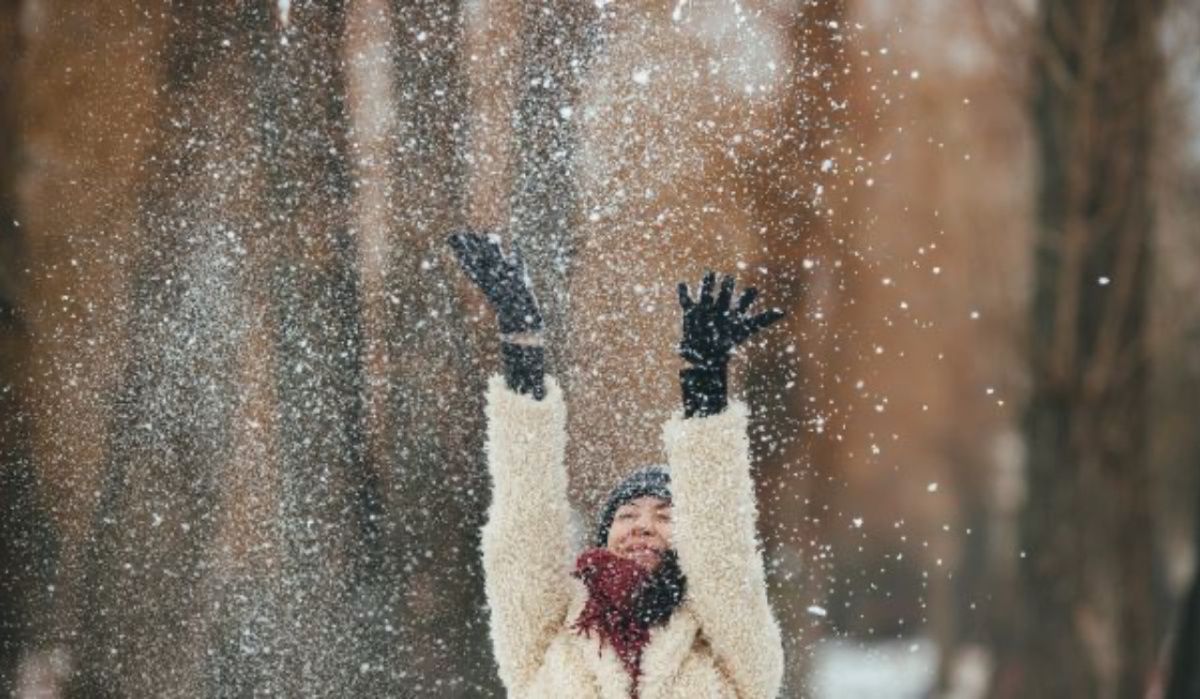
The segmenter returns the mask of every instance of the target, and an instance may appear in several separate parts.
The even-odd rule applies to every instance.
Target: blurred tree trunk
[[[90,559],[79,585],[85,588],[78,650],[80,667],[72,688],[80,695],[113,696],[196,687],[202,671],[185,657],[205,631],[198,590],[216,533],[215,510],[221,488],[215,477],[229,457],[230,429],[237,389],[233,383],[239,338],[232,335],[245,304],[244,267],[237,252],[249,207],[239,186],[246,183],[233,168],[246,166],[243,140],[229,138],[234,123],[251,123],[245,114],[229,109],[222,97],[254,94],[245,63],[250,45],[262,40],[265,17],[250,6],[172,4],[163,64],[162,105],[155,135],[154,172],[142,193],[137,235],[139,239],[130,285],[132,316],[127,331],[127,351],[111,420],[101,493],[94,518]]]
[[[16,0],[0,1],[0,696],[13,694],[22,656],[36,641],[35,625],[46,604],[46,591],[54,558],[52,531],[47,513],[41,506],[31,451],[27,381],[30,344],[27,322],[22,311],[26,255],[18,208],[17,185],[20,169],[18,67],[21,45],[18,28],[21,3]]]
[[[131,274],[132,316],[97,512],[82,615],[81,668],[74,690],[84,695],[194,695],[207,685],[216,694],[269,690],[298,695],[354,693],[371,677],[353,615],[363,549],[373,539],[370,512],[377,502],[364,458],[359,310],[348,208],[341,1],[294,6],[285,20],[271,3],[177,3],[170,5],[157,149],[141,202],[138,251]],[[254,440],[268,445],[265,465],[239,452],[237,436],[246,426],[233,423],[250,402],[262,403],[250,419]],[[246,472],[270,479],[269,500],[247,510]],[[268,375],[260,396],[245,367],[257,367]],[[265,358],[255,365],[255,338],[265,338]]]
[[[1026,628],[1014,696],[1091,697],[1136,697],[1144,691],[1155,648],[1150,570],[1153,565],[1146,443],[1147,299],[1153,226],[1151,195],[1155,113],[1163,72],[1157,33],[1162,2],[1129,0],[1070,0],[1040,4],[1040,37],[1033,67],[1034,87],[1031,115],[1035,126],[1040,179],[1037,200],[1038,235],[1032,313],[1033,384],[1025,424],[1028,447],[1028,497],[1021,523]]]
[[[18,165],[15,96],[18,53],[17,26],[19,3],[15,0],[0,1],[0,695],[9,696],[14,692],[12,682],[26,636],[25,595],[29,577],[26,569],[28,552],[21,543],[24,513],[20,503],[30,497],[26,464],[28,447],[26,434],[19,428],[22,418],[20,358],[27,352],[27,340],[18,310],[16,273],[20,247],[19,230],[13,222],[17,219],[15,183]]]
[[[20,68],[13,84],[18,93],[20,162],[18,189],[23,247],[20,314],[28,333],[24,388],[38,495],[51,515],[57,552],[53,583],[44,587],[52,604],[38,619],[38,647],[26,670],[41,675],[40,689],[55,692],[73,664],[68,643],[83,630],[75,611],[91,580],[82,578],[85,562],[95,548],[91,523],[100,491],[113,385],[117,376],[129,303],[127,283],[134,237],[135,203],[145,173],[153,113],[160,103],[153,91],[159,75],[163,12],[151,12],[138,0],[104,3],[22,2],[20,18]]]
[[[1183,606],[1175,632],[1174,645],[1171,662],[1168,667],[1166,699],[1192,699],[1200,695],[1200,567],[1197,567],[1188,593],[1182,601]],[[1198,552],[1200,549],[1200,509],[1197,509],[1196,524],[1197,531],[1195,540]]]
[[[278,464],[279,540],[281,544],[282,620],[271,643],[290,656],[282,667],[297,694],[347,693],[383,695],[397,690],[386,683],[390,648],[367,588],[378,568],[381,499],[376,473],[366,458],[362,311],[356,242],[352,224],[348,143],[347,82],[344,64],[346,2],[338,0],[292,5],[287,15],[274,16],[269,3],[256,14],[261,49],[252,52],[251,78],[259,83],[251,109],[257,142],[250,146],[251,159],[261,158],[263,194],[255,215],[265,223],[262,239],[250,245],[270,336]]]
[[[476,327],[469,322],[461,280],[444,243],[449,232],[465,224],[466,166],[463,143],[467,126],[467,99],[463,60],[463,9],[460,3],[419,0],[391,0],[393,31],[391,43],[395,124],[387,154],[392,194],[383,284],[384,314],[380,331],[385,357],[379,378],[384,394],[377,429],[383,469],[386,553],[379,581],[391,633],[392,669],[399,672],[404,691],[422,695],[471,695],[496,693],[499,688],[489,659],[481,570],[477,553],[478,530],[486,507],[487,477],[483,460],[482,398],[485,374],[476,349],[491,339],[486,326],[479,342],[472,341]]]
[[[18,24],[21,2],[17,0],[3,0],[0,4],[0,305],[1,318],[8,320],[15,313],[19,284],[17,277],[21,268],[19,262],[23,252],[18,221],[16,185],[20,166],[18,108],[20,97],[17,90],[20,47]]]

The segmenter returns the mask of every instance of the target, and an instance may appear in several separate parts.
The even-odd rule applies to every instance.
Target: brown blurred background
[[[203,2],[0,0],[0,692],[20,696],[495,696],[501,692],[490,655],[476,538],[489,497],[482,457],[482,384],[498,364],[491,316],[450,259],[442,240],[456,226],[494,230],[523,245],[548,317],[551,369],[568,391],[572,496],[584,529],[609,484],[633,466],[660,461],[659,425],[678,404],[676,283],[715,269],[734,273],[790,315],[738,359],[733,385],[752,405],[761,527],[773,604],[787,631],[787,697],[1200,697],[1200,589],[1196,585],[1200,380],[1200,4],[1192,0],[861,0],[627,1],[209,0]]]

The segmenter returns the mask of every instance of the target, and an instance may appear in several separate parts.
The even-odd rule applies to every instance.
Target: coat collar
[[[699,630],[699,623],[686,598],[664,625],[652,629],[649,640],[641,656],[639,688],[639,699],[661,699],[670,688],[671,680],[676,676],[681,665],[693,647]],[[601,699],[630,699],[631,679],[616,653],[609,647],[600,645],[598,635],[585,636],[568,629],[581,658],[595,678]],[[582,584],[576,583],[567,623],[572,624],[583,609],[587,593]]]

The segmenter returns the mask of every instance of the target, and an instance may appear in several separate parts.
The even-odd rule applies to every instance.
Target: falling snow
[[[27,608],[49,619],[20,661],[22,687],[79,686],[103,695],[501,696],[490,644],[478,540],[494,486],[487,469],[482,391],[501,363],[494,314],[459,271],[443,240],[460,227],[483,230],[507,251],[519,247],[545,317],[546,368],[566,396],[572,532],[553,531],[583,548],[603,494],[627,470],[661,461],[661,425],[679,409],[679,282],[697,293],[706,270],[728,273],[786,319],[740,347],[729,368],[730,397],[748,404],[767,590],[790,653],[817,697],[929,696],[948,628],[985,623],[958,608],[963,581],[967,544],[1007,540],[1008,530],[980,534],[961,492],[972,479],[1012,480],[978,518],[1006,528],[1025,487],[1013,408],[1025,384],[1003,332],[1030,291],[1006,268],[1019,245],[974,231],[1021,210],[1011,164],[1028,144],[992,158],[961,124],[1021,135],[995,86],[991,62],[929,58],[936,38],[970,43],[954,55],[989,50],[989,38],[898,22],[881,2],[797,11],[740,2],[562,3],[508,13],[488,4],[349,2],[343,15],[319,3],[214,4],[210,12],[171,2],[152,18],[67,13],[29,1],[20,25],[35,83],[24,143],[13,231],[33,242],[20,264],[0,270],[0,321],[10,318],[10,276],[27,304],[29,366],[0,378],[0,399],[28,389],[20,416],[0,415],[33,435],[16,458],[40,490],[14,517],[38,537]],[[1119,296],[1129,284],[1119,263],[1080,273]],[[965,173],[978,167],[999,191],[994,202]],[[988,555],[1015,565],[1027,554],[1009,549]],[[37,102],[55,88],[75,106]],[[958,651],[973,672],[989,663]]]

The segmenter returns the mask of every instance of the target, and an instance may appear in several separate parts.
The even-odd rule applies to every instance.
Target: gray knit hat
[[[670,502],[671,498],[669,470],[661,466],[648,466],[633,472],[616,485],[610,492],[599,516],[593,545],[602,548],[606,546],[609,532],[617,511],[621,506],[640,497],[651,496]]]

